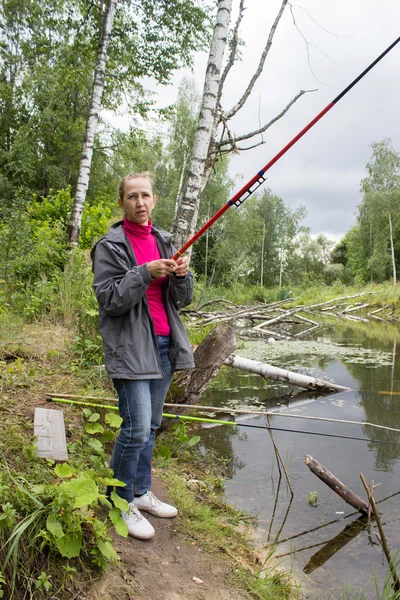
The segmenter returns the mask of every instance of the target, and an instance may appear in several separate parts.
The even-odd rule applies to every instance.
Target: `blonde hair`
[[[121,181],[118,187],[119,198],[123,201],[125,189],[125,184],[127,180],[138,178],[147,178],[150,182],[152,188],[153,196],[154,194],[154,181],[152,175],[149,171],[145,171],[143,172],[142,172],[126,175]]]

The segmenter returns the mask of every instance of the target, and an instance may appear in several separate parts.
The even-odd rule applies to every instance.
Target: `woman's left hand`
[[[176,264],[175,275],[178,277],[185,277],[189,270],[189,258],[188,256],[184,256],[177,259]]]

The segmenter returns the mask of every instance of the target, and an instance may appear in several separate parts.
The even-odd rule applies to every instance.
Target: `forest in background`
[[[3,310],[13,307],[32,320],[56,312],[72,278],[88,285],[78,293],[89,309],[92,305],[87,255],[93,244],[120,215],[116,200],[118,183],[126,173],[151,170],[159,200],[153,214],[155,222],[171,231],[182,185],[187,173],[197,128],[201,98],[192,81],[182,82],[175,105],[155,111],[150,92],[143,86],[143,76],[152,76],[162,86],[179,66],[190,65],[195,48],[207,46],[211,32],[211,6],[204,2],[147,2],[118,4],[110,42],[101,108],[116,114],[128,107],[136,125],[124,132],[101,119],[96,136],[90,178],[78,247],[71,253],[66,234],[72,208],[90,101],[104,3],[10,0],[1,3],[0,28],[0,146],[0,286]],[[323,233],[316,237],[304,226],[305,206],[289,207],[269,189],[257,193],[237,210],[230,210],[194,245],[191,264],[201,290],[246,288],[253,299],[263,299],[268,289],[279,287],[282,294],[294,287],[340,283],[347,285],[396,280],[396,266],[400,256],[400,156],[387,139],[371,145],[371,159],[366,166],[367,176],[360,183],[362,195],[354,226],[336,246]],[[229,153],[219,153],[200,201],[198,228],[230,198],[235,186],[228,173]]]

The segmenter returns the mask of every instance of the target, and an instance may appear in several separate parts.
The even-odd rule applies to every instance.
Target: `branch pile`
[[[325,325],[328,318],[339,318],[367,322],[373,319],[378,321],[387,322],[395,320],[392,307],[388,305],[372,310],[373,306],[365,298],[361,301],[354,301],[354,298],[370,296],[374,292],[363,292],[358,294],[339,297],[323,302],[310,305],[298,305],[291,308],[282,308],[283,305],[296,302],[297,298],[292,298],[269,304],[260,304],[244,307],[221,298],[206,302],[195,309],[183,311],[189,319],[191,326],[200,327],[215,323],[229,323],[235,326],[237,334],[242,337],[257,338],[271,336],[278,339],[294,339],[305,335]],[[204,309],[212,305],[227,306],[227,308],[211,312]]]

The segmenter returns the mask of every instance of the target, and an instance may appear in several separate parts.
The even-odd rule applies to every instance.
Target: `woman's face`
[[[118,202],[125,215],[129,220],[141,225],[148,225],[152,211],[156,203],[157,199],[153,192],[151,181],[146,177],[135,177],[126,181],[124,187],[124,199],[118,198]]]

